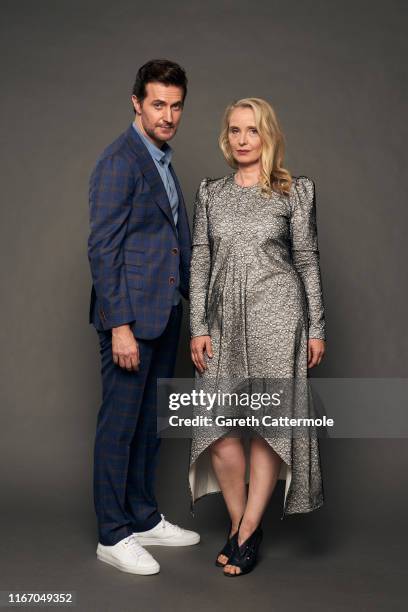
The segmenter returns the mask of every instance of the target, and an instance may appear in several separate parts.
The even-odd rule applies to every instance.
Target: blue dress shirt
[[[178,212],[178,208],[179,204],[178,195],[174,180],[169,168],[171,161],[173,150],[166,142],[160,150],[148,137],[144,135],[134,121],[133,127],[146,146],[154,162],[164,185],[169,200],[174,221],[177,230]],[[173,305],[177,305],[180,301],[181,298],[179,290],[179,275],[178,275],[175,290]]]

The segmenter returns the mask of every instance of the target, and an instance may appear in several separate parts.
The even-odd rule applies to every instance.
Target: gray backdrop
[[[175,591],[182,584],[186,609],[221,609],[227,600],[238,609],[246,609],[246,595],[261,606],[273,597],[279,610],[330,609],[401,609],[404,567],[407,440],[322,440],[322,456],[326,503],[319,512],[279,521],[283,489],[278,488],[265,519],[268,535],[263,562],[252,576],[227,585],[211,563],[224,538],[227,518],[219,495],[198,502],[195,520],[189,514],[187,487],[188,440],[165,440],[162,445],[159,478],[159,503],[170,520],[201,531],[204,551],[161,551],[162,574],[148,579],[121,574],[94,561],[96,534],[92,502],[92,449],[95,423],[101,397],[97,337],[87,318],[91,283],[86,250],[88,231],[87,181],[99,152],[133,121],[129,96],[137,68],[150,58],[165,57],[183,64],[189,76],[189,91],[180,129],[174,141],[174,162],[190,212],[199,182],[204,176],[217,177],[230,171],[216,146],[222,112],[229,101],[244,96],[265,97],[276,110],[287,140],[287,165],[294,174],[306,174],[316,182],[319,238],[327,322],[327,357],[313,375],[324,377],[406,377],[407,353],[406,315],[407,287],[406,109],[407,5],[401,1],[278,1],[166,2],[42,0],[38,2],[1,0],[1,61],[2,65],[1,294],[1,521],[3,546],[0,589],[77,589],[79,606],[86,610],[135,610],[135,592],[143,608],[162,609],[184,609]],[[187,307],[176,375],[188,377],[192,372],[188,354]],[[268,575],[278,577],[271,590]]]

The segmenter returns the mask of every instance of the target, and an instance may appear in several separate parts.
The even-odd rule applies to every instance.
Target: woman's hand
[[[308,340],[308,362],[307,367],[311,368],[317,365],[319,365],[322,360],[325,353],[325,342],[324,340],[312,338]]]
[[[207,335],[199,336],[192,338],[190,343],[191,353],[191,358],[195,366],[200,373],[202,373],[208,368],[204,360],[204,353],[206,352],[209,358],[213,358],[212,344],[211,340],[211,336]]]

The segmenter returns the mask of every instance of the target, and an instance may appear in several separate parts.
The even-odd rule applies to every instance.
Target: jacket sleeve
[[[207,192],[208,179],[204,178],[200,184],[195,200],[192,239],[192,251],[190,269],[190,327],[191,337],[211,334],[207,322],[207,299],[210,276],[211,264],[211,255],[210,244],[208,234],[208,218],[207,213],[208,191]]]
[[[302,177],[295,178],[294,193],[290,226],[291,232],[292,261],[303,282],[307,300],[309,323],[308,338],[325,339],[325,320],[319,257],[317,233],[315,187],[314,183],[309,177]]]
[[[123,245],[127,230],[128,220],[131,209],[134,186],[133,174],[126,160],[116,154],[100,159],[91,176],[89,194],[90,218],[90,232],[88,242],[88,255],[93,283],[98,300],[101,319],[105,330],[106,329],[133,322],[135,318],[131,308],[123,262]]]

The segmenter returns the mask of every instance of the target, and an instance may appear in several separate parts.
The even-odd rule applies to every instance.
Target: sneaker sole
[[[113,559],[103,557],[101,554],[97,554],[97,559],[118,569],[123,572],[141,575],[153,575],[159,573],[160,567],[156,569],[141,568],[139,569],[130,568],[129,566],[122,565],[119,561],[111,560]]]
[[[189,546],[198,544],[200,541],[200,537],[199,537],[193,541],[187,541],[189,542],[181,541],[169,541],[165,539],[154,538],[150,538],[139,536],[137,538],[139,543],[143,546],[152,546],[156,545],[165,546]]]

